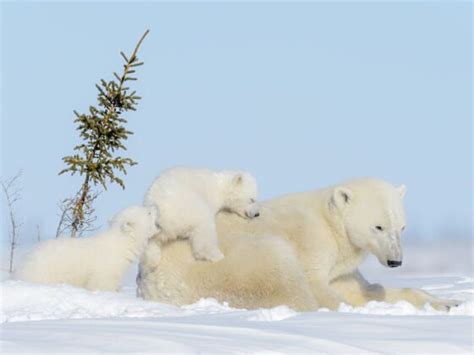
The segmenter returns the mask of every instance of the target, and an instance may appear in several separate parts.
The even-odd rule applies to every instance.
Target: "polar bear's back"
[[[194,260],[190,245],[182,241],[173,242],[164,246],[161,260],[158,268],[146,276],[140,286],[144,298],[152,300],[181,305],[195,302],[201,298],[211,297],[223,302],[227,302],[234,307],[258,308],[263,307],[272,307],[284,304],[299,310],[317,309],[317,305],[312,295],[307,282],[293,250],[287,241],[277,236],[252,236],[244,234],[229,234],[220,239],[220,246],[226,256],[223,260],[216,263]]]

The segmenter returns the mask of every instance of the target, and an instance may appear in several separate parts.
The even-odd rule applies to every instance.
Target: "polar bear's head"
[[[332,191],[332,195],[330,199],[330,204],[336,211],[348,237],[354,245],[375,255],[383,266],[396,267],[401,265],[402,259],[401,235],[406,226],[405,215],[402,200],[406,191],[405,186],[395,187],[388,183],[377,179],[360,179],[335,187]]]
[[[138,241],[146,241],[154,235],[159,232],[158,217],[159,219],[159,212],[157,207],[153,205],[154,206],[135,206],[129,207],[121,211],[112,218],[109,222],[110,227],[114,228],[119,228],[122,233]]]
[[[238,171],[237,172],[229,171],[221,172],[224,181],[223,202],[223,209],[235,213],[244,218],[254,219],[260,215],[260,208],[257,202],[257,185],[256,180],[250,173]]]

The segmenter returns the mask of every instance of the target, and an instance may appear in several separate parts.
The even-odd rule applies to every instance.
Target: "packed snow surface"
[[[443,277],[435,278],[410,279],[410,284],[424,284],[426,289],[440,296],[463,300],[462,305],[447,312],[436,311],[427,304],[421,311],[405,301],[392,304],[380,302],[370,302],[364,307],[341,305],[338,312],[322,309],[316,312],[297,313],[284,305],[270,309],[248,310],[232,308],[213,299],[203,299],[191,305],[180,307],[145,301],[135,297],[133,288],[127,288],[122,293],[92,292],[66,285],[51,286],[30,284],[19,281],[7,280],[1,284],[2,353],[59,351],[64,352],[115,352],[119,351],[148,352],[171,351],[186,352],[292,352],[297,351],[332,352],[396,352],[415,351],[448,353],[472,351],[473,299],[474,279],[465,277]]]
[[[270,309],[247,310],[234,308],[213,299],[203,299],[191,305],[180,307],[136,299],[133,280],[137,270],[131,270],[124,283],[125,287],[120,293],[92,292],[66,285],[41,285],[6,279],[0,283],[1,325],[0,353],[28,352],[33,353],[59,352],[64,353],[82,352],[97,353],[135,352],[224,353],[294,353],[298,352],[325,353],[436,353],[440,354],[473,353],[474,280],[470,262],[466,262],[467,267],[457,268],[452,273],[435,271],[434,275],[426,272],[417,273],[412,269],[407,271],[386,269],[376,263],[370,263],[362,269],[369,280],[393,287],[419,287],[439,297],[461,300],[461,305],[446,312],[438,311],[426,304],[421,310],[404,301],[393,304],[381,302],[370,302],[362,308],[341,304],[337,312],[323,309],[313,312],[297,312],[284,305]]]

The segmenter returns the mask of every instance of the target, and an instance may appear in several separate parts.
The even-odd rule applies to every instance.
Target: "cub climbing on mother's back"
[[[251,219],[259,216],[259,209],[256,203],[257,193],[257,186],[255,178],[250,173],[239,171],[223,171],[217,172],[205,169],[186,168],[182,167],[165,170],[153,183],[146,194],[144,202],[146,206],[154,205],[158,206],[160,213],[159,223],[162,231],[156,236],[157,242],[180,239],[190,239],[194,256],[197,259],[217,261],[225,257],[219,249],[215,224],[215,215],[221,210],[226,210],[235,213],[241,217]]]

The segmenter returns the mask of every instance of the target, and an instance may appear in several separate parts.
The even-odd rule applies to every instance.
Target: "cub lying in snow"
[[[235,171],[226,171],[216,172],[205,169],[185,168],[170,168],[163,172],[153,183],[146,194],[144,202],[146,206],[156,205],[160,211],[159,223],[161,230],[156,237],[158,242],[180,239],[190,239],[194,256],[197,259],[217,261],[224,257],[218,246],[215,222],[215,216],[221,209],[233,212],[244,218],[252,219],[259,216],[259,209],[256,203],[257,193],[257,185],[254,177],[247,172]],[[159,246],[151,242],[150,253],[154,250],[159,254]]]
[[[157,233],[158,229],[157,220],[159,211],[154,207],[141,207],[135,206],[126,209],[118,213],[109,223],[109,229],[93,237],[75,238],[62,238],[46,241],[41,243],[27,255],[24,262],[15,273],[15,278],[26,281],[49,284],[60,283],[65,283],[91,290],[114,291],[119,289],[121,280],[128,268],[143,252],[150,237]]]

